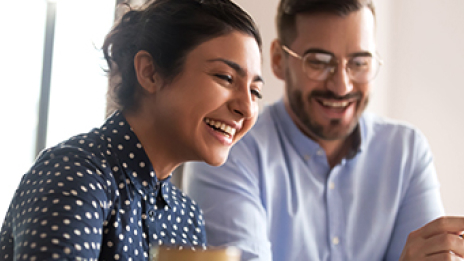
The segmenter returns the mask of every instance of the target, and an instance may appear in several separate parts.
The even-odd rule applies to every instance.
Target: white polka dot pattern
[[[115,112],[100,129],[95,129],[89,133],[76,136],[50,149],[43,151],[30,171],[24,175],[11,203],[0,233],[0,260],[148,260],[148,248],[153,245],[166,245],[177,247],[205,248],[206,240],[202,215],[197,205],[170,182],[170,178],[162,181],[157,180],[152,167],[140,143],[121,113]]]

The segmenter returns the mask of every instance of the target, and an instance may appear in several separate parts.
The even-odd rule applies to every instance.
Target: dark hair
[[[345,16],[351,13],[359,10],[367,6],[372,12],[375,18],[375,9],[372,0],[281,0],[279,4],[276,18],[277,32],[279,40],[282,44],[288,45],[297,37],[296,32],[296,22],[295,24],[296,15],[301,14],[330,13],[341,16]]]
[[[189,52],[202,43],[209,40],[229,33],[235,30],[242,32],[255,38],[261,51],[262,41],[258,28],[250,16],[238,6],[229,0],[154,0],[138,10],[131,10],[123,15],[121,19],[114,27],[106,37],[103,46],[103,53],[109,67],[110,86],[108,91],[109,101],[118,110],[131,109],[136,103],[137,92],[140,87],[136,77],[133,59],[138,51],[144,50],[151,54],[155,67],[166,82],[170,82],[182,71],[186,56]]]

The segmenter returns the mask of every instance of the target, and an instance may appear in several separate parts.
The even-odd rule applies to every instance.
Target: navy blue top
[[[170,182],[170,177],[164,180],[158,180],[151,164],[140,142],[121,113],[117,112],[110,117],[100,129],[94,129],[89,133],[76,136],[54,147],[42,152],[29,172],[24,175],[11,203],[0,233],[0,260],[46,260],[50,259],[69,260],[148,260],[150,247],[160,245],[201,249],[205,248],[206,242],[203,217],[197,205]]]

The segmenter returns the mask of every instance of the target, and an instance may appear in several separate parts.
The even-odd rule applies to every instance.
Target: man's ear
[[[271,54],[270,52],[271,60],[271,64],[272,70],[275,76],[279,79],[284,80],[285,76],[284,54],[280,43],[278,39],[276,39],[272,42],[271,47]]]
[[[149,93],[155,93],[162,85],[161,79],[154,65],[152,56],[146,51],[142,50],[138,51],[134,58],[134,64],[135,72],[139,85]]]

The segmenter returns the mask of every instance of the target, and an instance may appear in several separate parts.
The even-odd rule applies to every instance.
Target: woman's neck
[[[157,126],[155,117],[143,111],[143,108],[136,111],[124,111],[123,114],[142,145],[152,165],[156,175],[159,180],[162,180],[168,177],[182,162],[182,160],[176,158],[175,146],[170,145],[169,139],[165,139],[162,134],[160,134],[156,127]]]

